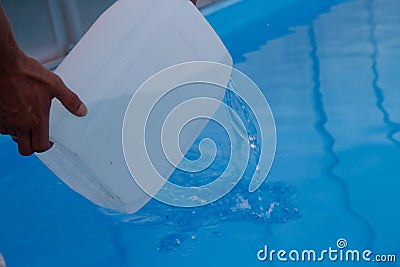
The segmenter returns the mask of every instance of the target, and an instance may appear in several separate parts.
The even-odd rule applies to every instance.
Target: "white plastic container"
[[[165,68],[176,64],[191,61],[213,61],[232,66],[232,59],[221,41],[202,15],[189,0],[119,0],[98,19],[56,70],[68,87],[75,91],[88,106],[89,114],[83,118],[77,118],[66,111],[58,101],[54,101],[51,111],[50,135],[54,143],[53,148],[45,153],[37,155],[55,174],[74,190],[98,205],[127,213],[134,213],[151,199],[138,186],[132,178],[125,163],[122,145],[122,127],[125,111],[132,96],[139,86],[150,77]],[[186,152],[205,125],[198,124],[197,129],[193,129],[188,138],[190,144],[182,148],[182,152]],[[210,117],[219,106],[209,106]],[[163,171],[169,175],[175,170],[171,166]],[[229,73],[221,79],[228,81]],[[223,93],[216,96],[222,99]]]

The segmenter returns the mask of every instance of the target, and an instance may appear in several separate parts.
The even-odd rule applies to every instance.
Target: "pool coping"
[[[198,0],[197,4],[196,6],[200,9],[205,7],[216,3],[222,1],[220,0]]]

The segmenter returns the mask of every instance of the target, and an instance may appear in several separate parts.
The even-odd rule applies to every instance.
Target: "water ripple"
[[[101,211],[115,219],[119,223],[125,223],[138,226],[158,226],[166,227],[165,235],[160,237],[157,242],[157,247],[158,251],[163,252],[175,251],[185,242],[196,239],[202,230],[212,237],[219,237],[222,233],[219,228],[226,222],[249,222],[257,224],[281,224],[296,219],[300,218],[300,213],[295,203],[297,195],[296,188],[292,185],[281,181],[274,183],[266,183],[257,191],[253,193],[249,193],[247,189],[247,183],[240,183],[228,196],[206,206],[195,208],[184,208],[172,207],[168,205],[154,201],[149,202],[146,206],[136,213],[131,215],[123,214],[114,211],[103,209]]]

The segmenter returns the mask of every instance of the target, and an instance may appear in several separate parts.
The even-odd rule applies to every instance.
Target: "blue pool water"
[[[257,83],[268,100],[275,117],[278,137],[276,157],[268,179],[259,190],[253,193],[247,192],[249,179],[243,179],[231,193],[215,203],[199,208],[188,209],[176,208],[152,201],[135,215],[123,215],[97,207],[68,188],[34,157],[24,158],[17,155],[15,144],[6,137],[0,137],[0,250],[9,266],[277,266],[285,265],[352,266],[400,266],[400,208],[400,78],[398,65],[400,61],[400,2],[396,0],[353,0],[299,1],[293,0],[277,1],[227,1],[203,11],[232,54],[236,67],[245,73]],[[336,248],[338,238],[346,238],[349,248],[363,250],[368,249],[377,254],[397,254],[397,263],[342,263],[327,260],[317,263],[267,261],[259,262],[256,253],[266,245],[271,249],[299,250],[312,249],[319,251],[331,247]],[[202,135],[218,134],[214,139],[223,153],[226,145],[215,126],[209,125]],[[210,171],[219,173],[224,164],[223,158]],[[197,154],[194,148],[189,153],[189,157]],[[177,181],[182,177],[175,173]]]

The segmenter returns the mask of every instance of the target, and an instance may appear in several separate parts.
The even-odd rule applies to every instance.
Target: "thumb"
[[[58,77],[55,89],[55,93],[54,95],[63,105],[68,111],[75,115],[79,117],[82,117],[86,115],[88,111],[87,108],[84,103],[80,100],[78,96],[65,85],[62,80]]]

